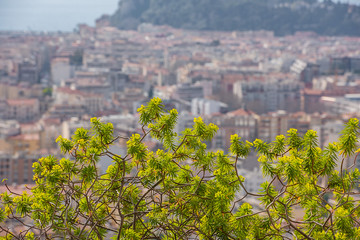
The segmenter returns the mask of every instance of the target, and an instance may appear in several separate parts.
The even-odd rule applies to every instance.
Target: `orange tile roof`
[[[12,106],[21,105],[33,105],[37,103],[39,101],[36,99],[9,99],[7,100],[6,100],[8,105]]]
[[[228,116],[247,116],[251,114],[247,111],[243,109],[237,109],[237,110],[230,112],[227,113]]]

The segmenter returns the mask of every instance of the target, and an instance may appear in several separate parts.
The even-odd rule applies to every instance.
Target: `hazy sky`
[[[0,0],[0,30],[26,30],[49,31],[72,31],[78,23],[87,23],[94,26],[94,20],[105,13],[110,14],[116,11],[118,0]]]

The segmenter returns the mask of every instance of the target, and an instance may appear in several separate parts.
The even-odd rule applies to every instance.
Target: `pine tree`
[[[69,157],[58,159],[52,156],[43,157],[33,164],[35,185],[29,194],[1,193],[0,223],[1,239],[107,239],[110,235],[112,239],[360,239],[359,169],[352,166],[345,168],[344,162],[350,159],[355,162],[359,154],[358,143],[359,121],[353,118],[348,122],[338,142],[330,144],[323,150],[318,147],[317,133],[310,129],[302,138],[294,128],[289,130],[287,136],[280,135],[270,144],[258,139],[253,142],[243,142],[238,135],[232,135],[229,153],[208,151],[205,142],[213,138],[218,128],[215,124],[205,124],[201,118],[195,118],[193,127],[186,129],[179,134],[174,131],[178,114],[176,110],[165,111],[160,99],[155,98],[139,109],[142,133],[127,137],[127,153],[123,156],[112,153],[108,148],[122,137],[115,135],[112,123],[102,123],[97,117],[91,120],[92,128],[88,130],[79,127],[70,140],[60,136],[57,140],[63,154]],[[238,162],[252,152],[256,150],[263,174],[271,180],[262,184],[257,193],[249,192],[244,186],[245,178],[238,174]],[[102,155],[112,159],[113,163],[104,174],[100,174],[97,164]],[[150,137],[156,139],[162,144],[162,148],[153,152],[143,142]],[[23,226],[23,230],[9,229],[7,223],[11,220]],[[248,202],[248,198],[256,198],[262,203],[255,207]],[[305,214],[301,217],[295,218],[294,209],[301,209]]]

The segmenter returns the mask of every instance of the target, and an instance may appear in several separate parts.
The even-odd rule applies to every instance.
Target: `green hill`
[[[274,31],[276,35],[282,35],[291,34],[297,31],[312,31],[322,35],[339,35],[360,36],[360,8],[359,6],[327,1],[320,3],[315,0],[200,0],[120,0],[118,9],[111,18],[112,25],[122,29],[136,29],[139,24],[146,22],[158,25],[168,25],[179,28],[198,30],[242,31],[245,30],[269,30]]]

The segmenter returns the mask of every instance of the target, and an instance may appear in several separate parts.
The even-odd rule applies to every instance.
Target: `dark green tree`
[[[277,35],[287,35],[292,34],[297,31],[312,31],[322,35],[343,35],[360,36],[360,6],[345,4],[347,3],[335,3],[332,1],[324,1],[320,7],[318,1],[314,0],[213,0],[199,0],[195,1],[183,0],[122,0],[118,9],[111,18],[113,26],[123,29],[136,29],[138,25],[145,22],[157,25],[168,25],[177,28],[200,30],[240,31],[253,30],[268,30],[272,31]]]
[[[83,53],[84,53],[83,49],[78,49],[73,53],[74,54],[70,56],[70,63],[71,65],[80,66],[83,64]]]

